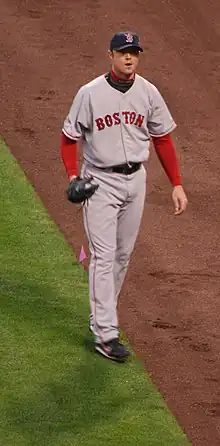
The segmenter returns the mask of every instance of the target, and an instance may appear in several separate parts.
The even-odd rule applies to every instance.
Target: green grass
[[[0,142],[1,223],[0,269],[1,283],[1,330],[0,411],[0,446],[118,446],[175,446],[189,445],[181,430],[147,376],[141,365],[134,359],[128,365],[116,364],[94,354],[90,348],[88,328],[88,276],[77,263],[70,248],[54,223],[48,216],[33,188],[4,144]]]

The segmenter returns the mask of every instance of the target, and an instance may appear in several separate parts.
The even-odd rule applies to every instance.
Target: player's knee
[[[98,252],[96,252],[96,260],[99,264],[101,266],[105,266],[105,268],[111,268],[113,265],[115,258],[115,251],[110,249],[106,249],[108,250],[102,250]]]
[[[127,267],[129,263],[130,257],[130,253],[126,252],[119,252],[121,253],[117,254],[116,258],[117,258],[118,263],[124,267]]]

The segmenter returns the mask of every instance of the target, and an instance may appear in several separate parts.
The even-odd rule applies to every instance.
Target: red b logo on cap
[[[129,33],[125,33],[126,41],[126,42],[131,43],[133,42],[133,35]]]

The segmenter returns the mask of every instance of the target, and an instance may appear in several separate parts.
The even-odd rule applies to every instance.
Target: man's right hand
[[[92,177],[87,179],[80,178],[79,176],[77,177],[73,176],[75,177],[70,180],[67,191],[67,199],[72,202],[75,203],[85,203],[95,192],[98,189],[99,185],[97,184],[92,183],[93,178]]]
[[[74,178],[78,177],[75,175],[73,175],[69,177],[69,184]]]

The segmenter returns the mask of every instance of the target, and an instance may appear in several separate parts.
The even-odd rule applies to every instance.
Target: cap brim
[[[127,44],[116,48],[111,49],[117,51],[118,51],[128,48],[134,48],[140,51],[141,52],[143,52],[143,48],[138,45],[130,44],[131,45]]]

